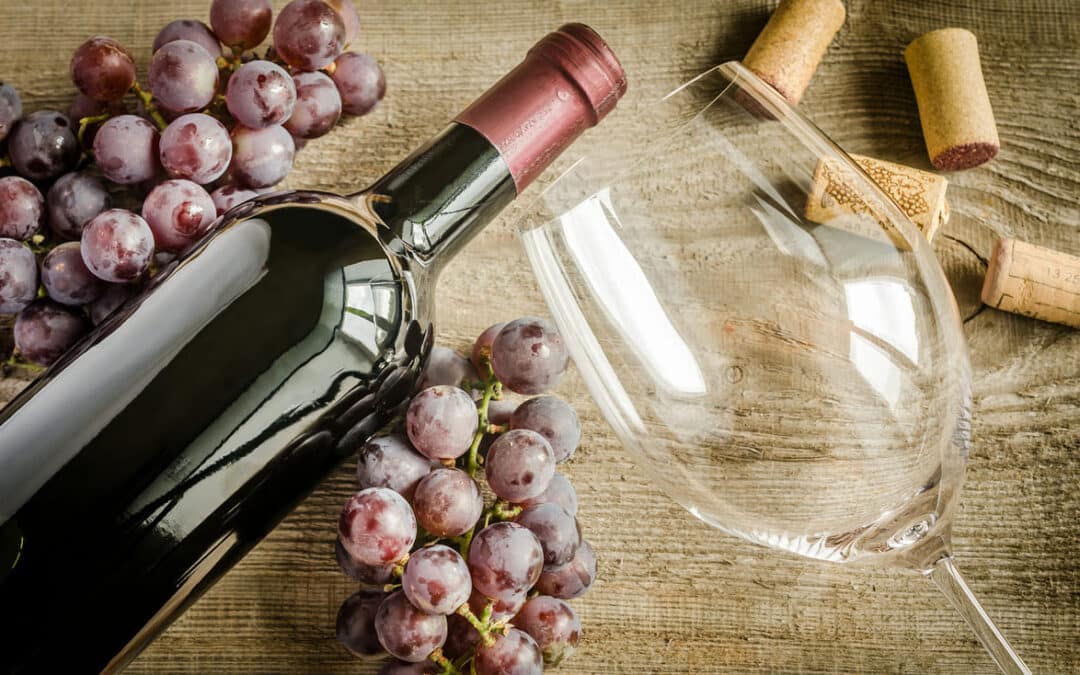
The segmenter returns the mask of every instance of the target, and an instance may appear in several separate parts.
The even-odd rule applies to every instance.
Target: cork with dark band
[[[939,170],[950,171],[966,169],[983,164],[998,155],[1000,143],[989,98],[982,73],[976,37],[969,31],[959,28],[946,28],[924,34],[910,43],[904,53],[917,102],[921,124],[931,163]]]
[[[845,9],[841,0],[782,0],[742,61],[744,65],[773,87],[792,105],[798,104],[826,50],[845,20]]]

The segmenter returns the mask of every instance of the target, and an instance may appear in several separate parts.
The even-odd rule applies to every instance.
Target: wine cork
[[[859,182],[850,167],[835,158],[822,158],[816,165],[805,210],[806,219],[817,223],[842,227],[862,236],[878,239],[885,239],[902,250],[911,250],[907,242],[887,219],[873,218],[872,208],[858,188]],[[949,209],[946,197],[947,179],[939,175],[890,162],[860,155],[850,156],[909,217],[928,241],[932,240],[939,228],[948,221]]]
[[[992,307],[1046,321],[1080,328],[1080,257],[1071,255],[1010,238],[1002,238],[997,242],[991,257],[981,295],[983,302]]]
[[[989,98],[983,77],[976,38],[971,32],[960,28],[947,28],[927,33],[912,41],[905,50],[905,58],[914,90],[924,137],[930,159],[935,168],[944,171],[962,170],[980,165],[995,157],[1001,147]]]
[[[797,105],[830,43],[844,22],[845,8],[841,0],[782,0],[744,58],[742,63],[778,91],[791,105]]]

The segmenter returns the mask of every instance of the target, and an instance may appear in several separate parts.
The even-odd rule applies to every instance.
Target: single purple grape
[[[527,429],[537,432],[547,439],[552,448],[557,464],[568,460],[576,450],[581,436],[581,429],[578,417],[573,408],[563,400],[553,396],[546,395],[527,400],[517,408],[510,418],[510,429]]]
[[[176,40],[162,45],[153,55],[148,70],[148,79],[151,92],[162,107],[175,113],[192,112],[206,107],[217,92],[219,71],[214,58],[204,47],[190,40]]]
[[[384,650],[379,642],[375,627],[375,618],[380,606],[389,594],[380,590],[362,589],[346,599],[339,609],[336,620],[336,635],[339,642],[351,654],[360,658],[382,654]]]
[[[257,191],[241,188],[230,184],[218,188],[211,193],[211,197],[215,205],[219,217],[229,210],[237,205],[253,199],[259,195]]]
[[[159,157],[162,165],[171,177],[186,179],[202,185],[212,182],[222,176],[229,166],[233,153],[232,141],[228,131],[223,124],[212,116],[200,113],[191,113],[179,117],[168,125],[161,135]]]
[[[147,195],[142,207],[142,215],[153,233],[157,250],[180,253],[195,243],[211,230],[217,219],[216,208],[209,194],[201,187],[193,182],[185,180],[167,180],[158,185]]]
[[[419,524],[428,532],[438,537],[458,536],[463,534],[473,527],[481,516],[484,506],[483,497],[477,482],[461,469],[443,467],[432,471],[417,483],[413,497],[413,507]]]
[[[344,547],[339,539],[335,539],[335,558],[341,570],[349,578],[360,583],[380,587],[391,582],[394,575],[394,564],[386,565],[368,565],[354,558]]]
[[[518,393],[531,395],[544,393],[554,387],[565,372],[568,362],[568,352],[561,336],[553,324],[541,318],[527,317],[508,322],[495,338],[491,348],[492,366],[496,375],[505,387]]]
[[[520,399],[510,397],[514,395],[504,392],[501,399],[492,399],[489,401],[487,413],[489,423],[496,425],[508,425],[513,412],[518,408],[521,403]]]
[[[457,551],[445,545],[435,545],[419,549],[411,555],[406,565],[402,578],[402,589],[413,606],[427,613],[447,615],[452,613],[467,602],[472,591],[470,572],[465,562]]]
[[[81,248],[84,261],[91,272],[100,279],[116,283],[133,281],[147,270],[154,252],[154,240],[152,231],[146,221],[132,212],[121,209],[111,209],[103,212],[91,220],[84,229],[81,239]]]
[[[386,81],[382,69],[374,58],[366,54],[355,52],[345,52],[336,59],[332,78],[338,89],[342,100],[343,111],[348,114],[360,116],[368,113],[384,98],[386,90]]]
[[[230,172],[238,183],[250,188],[264,188],[273,186],[285,178],[291,169],[295,153],[295,144],[291,135],[281,126],[273,126],[256,130],[238,126],[231,132],[234,149]]]
[[[474,587],[482,594],[491,598],[509,600],[528,591],[537,581],[543,569],[543,552],[540,543],[532,532],[517,523],[498,522],[476,533],[469,549],[468,563]]]
[[[494,643],[490,646],[480,645],[476,651],[473,663],[477,675],[539,675],[543,673],[543,658],[537,643],[525,632],[516,628],[512,628],[504,634],[497,635]]]
[[[44,204],[43,198],[39,190],[30,182],[18,176],[7,176],[0,179],[0,237],[22,240],[27,240],[39,230]]]
[[[360,28],[360,18],[355,6],[350,0],[323,0],[329,5],[341,16],[345,27],[345,48],[356,42],[359,36]]]
[[[303,139],[313,139],[324,135],[330,131],[340,118],[342,111],[342,101],[336,86],[328,76],[321,72],[300,72],[293,77],[295,89],[297,93],[296,104],[292,114],[284,126],[293,136]]]
[[[262,129],[270,126],[283,124],[293,113],[297,98],[297,92],[293,79],[283,68],[269,61],[255,60],[243,65],[233,73],[228,82],[226,94],[226,103],[229,110],[238,123],[251,129]]]
[[[395,591],[381,603],[376,615],[375,627],[378,638],[383,648],[393,656],[404,661],[415,663],[424,661],[436,649],[442,646],[445,641],[447,633],[447,625],[445,616],[426,613],[413,606],[402,591]]]
[[[280,11],[274,24],[273,33],[274,50],[287,64],[300,71],[315,71],[330,65],[341,53],[345,44],[346,28],[341,15],[322,0],[292,0]]]
[[[57,236],[70,240],[80,239],[83,228],[92,218],[111,206],[111,197],[101,181],[86,172],[72,172],[60,177],[48,191],[45,202],[50,228]]]
[[[441,385],[422,390],[412,399],[406,414],[406,428],[409,439],[418,451],[431,459],[452,459],[463,455],[469,448],[478,425],[478,414],[474,403],[465,391],[453,386]]]
[[[417,530],[416,519],[407,501],[397,493],[387,488],[367,488],[352,496],[343,508],[339,518],[339,537],[346,551],[356,559],[367,565],[385,565],[398,562],[407,554],[415,541]]]
[[[574,557],[568,564],[549,570],[544,570],[536,584],[536,590],[543,594],[567,600],[579,597],[587,591],[596,579],[596,558],[593,549],[586,540],[582,540]]]
[[[213,57],[221,56],[221,46],[218,39],[207,25],[199,21],[191,19],[179,19],[169,23],[160,31],[153,41],[152,52],[156,52],[167,43],[179,40],[187,40],[199,44]]]
[[[490,603],[493,608],[489,619],[493,622],[504,622],[516,615],[528,600],[528,590],[512,595],[505,599],[488,598],[474,589],[469,601],[470,610],[479,618]]]
[[[429,660],[425,660],[417,663],[411,663],[395,659],[391,659],[385,663],[378,672],[378,675],[437,675],[443,673],[443,668],[435,664]]]
[[[134,115],[121,115],[107,120],[99,129],[94,139],[94,150],[96,163],[107,179],[118,184],[129,185],[147,181],[155,177],[158,172],[159,136],[156,128],[147,120]]]
[[[131,284],[107,284],[104,292],[100,298],[89,306],[89,310],[91,322],[96,327],[118,310],[128,299],[134,295],[135,289]]]
[[[80,242],[66,242],[53,248],[43,259],[41,271],[41,282],[50,298],[61,304],[76,306],[91,303],[101,297],[105,290],[105,284],[90,272],[82,258]]]
[[[8,139],[8,152],[13,166],[19,175],[32,180],[41,181],[56,177],[72,169],[78,161],[80,150],[76,136],[67,117],[57,111],[43,110],[29,114],[17,124]]]
[[[399,434],[393,434],[373,438],[367,442],[360,452],[357,464],[357,477],[360,488],[379,487],[388,487],[411,501],[419,481],[430,473],[433,467],[433,462],[413,449],[405,437]]]
[[[0,314],[12,314],[22,311],[36,298],[38,287],[38,271],[36,259],[32,251],[20,241],[8,238],[0,238]]]
[[[520,429],[509,431],[499,436],[492,444],[488,451],[485,463],[485,474],[492,491],[502,499],[514,503],[537,496],[547,489],[555,472],[555,461],[553,451],[544,437],[530,430]]]
[[[473,345],[470,357],[472,363],[477,372],[486,375],[487,365],[484,364],[490,364],[491,354],[491,347],[495,339],[498,334],[507,323],[501,322],[492,325],[485,329],[478,337]]]
[[[530,599],[513,620],[513,624],[530,635],[537,644],[543,656],[545,665],[556,667],[574,652],[580,640],[582,631],[581,623],[572,607],[562,599],[541,595]]]
[[[527,507],[515,518],[515,522],[528,528],[540,541],[544,554],[545,569],[555,568],[568,563],[573,559],[581,540],[581,533],[576,519],[560,506],[551,502]]]
[[[442,648],[443,655],[451,661],[455,661],[471,652],[480,640],[480,634],[467,619],[457,614],[452,614],[447,617],[447,637]]]
[[[578,500],[576,492],[569,480],[563,474],[556,472],[553,476],[548,488],[535,497],[520,501],[519,506],[528,507],[548,503],[556,504],[561,507],[571,516],[576,516],[578,509]]]
[[[16,123],[22,116],[23,111],[21,99],[16,89],[9,84],[0,82],[0,141],[4,140],[12,130]]]
[[[432,348],[417,387],[421,390],[440,385],[459,387],[465,379],[474,381],[478,379],[468,360],[462,357],[451,349],[436,346]]]
[[[210,23],[217,38],[228,47],[240,50],[252,49],[260,44],[269,33],[272,22],[272,8],[270,0],[213,0],[210,10]]]
[[[14,327],[14,343],[20,354],[29,361],[44,366],[50,365],[58,359],[80,339],[90,328],[85,316],[80,312],[48,300],[41,299],[33,302],[18,314]]]
[[[80,92],[97,101],[108,102],[120,99],[130,90],[136,79],[135,64],[131,54],[117,41],[109,37],[97,36],[87,40],[76,49],[70,61],[70,73],[72,81]]]

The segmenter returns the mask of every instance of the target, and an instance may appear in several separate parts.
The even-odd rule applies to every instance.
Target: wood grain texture
[[[1080,332],[991,310],[976,313],[984,263],[996,238],[1005,235],[1080,254],[1080,7],[1074,0],[850,0],[847,19],[804,98],[801,108],[849,151],[929,169],[902,49],[919,33],[946,26],[963,26],[978,34],[986,81],[1003,145],[999,158],[978,170],[950,176],[951,220],[934,241],[965,316],[975,374],[975,438],[955,533],[955,549],[968,581],[1035,672],[1075,672],[1080,654]],[[582,414],[585,441],[568,470],[580,492],[583,529],[600,556],[599,582],[577,605],[585,628],[584,644],[562,670],[575,673],[744,672],[994,673],[994,669],[969,632],[927,581],[892,570],[850,569],[777,555],[707,528],[653,489],[610,433],[574,374],[559,389]],[[358,187],[388,168],[515,62],[538,36],[567,20],[587,21],[609,40],[630,73],[630,91],[617,115],[633,115],[658,95],[717,62],[743,55],[775,3],[765,0],[638,2],[634,0],[544,0],[495,3],[364,0],[361,47],[384,62],[390,93],[373,115],[346,123],[302,152],[290,185],[343,191]],[[353,587],[335,568],[332,551],[335,515],[353,487],[353,467],[345,465],[134,663],[132,673],[362,673],[378,669],[347,657],[333,639],[333,615]],[[109,33],[133,49],[143,74],[154,33],[172,18],[206,17],[209,0],[34,0],[0,0],[0,77],[20,88],[28,108],[65,107],[74,91],[67,76],[69,54],[86,36]],[[512,230],[513,210],[490,227],[451,265],[438,291],[440,338],[448,346],[463,347],[488,324],[527,313],[547,313]],[[0,396],[10,395],[16,383],[0,381]],[[649,135],[648,119],[640,120],[639,133]]]

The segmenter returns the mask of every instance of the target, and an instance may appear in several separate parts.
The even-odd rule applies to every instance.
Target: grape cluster
[[[157,33],[144,87],[139,83],[133,55],[114,38],[92,37],[75,50],[70,61],[70,77],[78,92],[66,112],[44,110],[25,114],[19,92],[9,84],[0,83],[0,168],[0,191],[0,314],[16,314],[14,337],[16,356],[38,365],[51,365],[91,328],[112,314],[172,256],[184,254],[220,223],[223,212],[274,187],[290,173],[297,150],[307,141],[327,134],[344,115],[365,115],[384,97],[386,80],[376,59],[347,49],[358,43],[360,20],[352,0],[291,0],[274,19],[270,0],[212,0],[209,26],[192,18],[173,21]],[[252,51],[270,35],[273,43],[262,58]]]
[[[361,450],[356,469],[360,490],[348,500],[339,518],[336,556],[343,573],[363,586],[339,608],[336,637],[351,654],[366,657],[391,655],[381,673],[475,673],[479,675],[529,675],[557,665],[574,651],[581,637],[581,623],[567,600],[582,596],[596,579],[596,559],[577,522],[578,498],[568,478],[555,469],[573,455],[580,441],[580,423],[569,404],[544,392],[555,386],[567,368],[568,356],[560,334],[547,320],[530,317],[492,326],[476,340],[469,360],[448,349],[434,346],[400,426],[370,440]],[[539,394],[517,404],[502,393],[503,387],[517,394]],[[497,420],[493,414],[497,403],[507,403]]]

